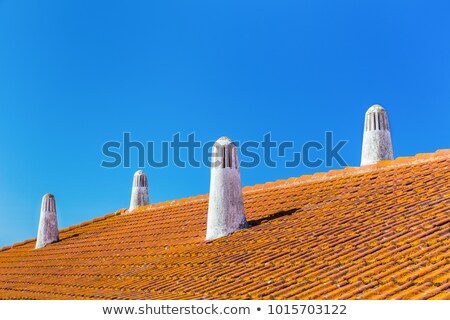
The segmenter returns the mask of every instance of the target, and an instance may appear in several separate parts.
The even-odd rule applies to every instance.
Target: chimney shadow
[[[282,217],[289,216],[300,210],[297,208],[288,210],[284,211],[280,211],[269,215],[270,216],[263,217],[259,219],[252,220],[247,222],[249,227],[252,227],[257,226],[265,222],[271,221]]]
[[[60,238],[58,242],[60,242],[64,240],[66,240],[80,236],[80,233],[77,233],[70,235],[64,238]]]

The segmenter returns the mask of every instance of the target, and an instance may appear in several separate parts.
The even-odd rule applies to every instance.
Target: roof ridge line
[[[261,184],[257,184],[252,186],[246,186],[243,188],[243,192],[248,193],[254,191],[258,191],[262,189],[270,189],[300,184],[317,182],[338,177],[361,174],[372,171],[376,171],[373,169],[384,170],[394,167],[398,167],[413,164],[426,162],[450,157],[450,149],[440,149],[432,153],[420,153],[413,156],[402,156],[392,160],[383,160],[375,164],[356,167],[350,166],[340,169],[334,169],[324,172],[316,172],[312,174],[307,174],[296,177],[292,177],[287,179],[282,179]]]
[[[114,212],[109,213],[102,216],[73,225],[59,230],[60,234],[62,232],[66,232],[74,229],[80,227],[86,226],[95,222],[102,221],[109,218],[116,216],[121,215],[127,211],[129,210],[125,208],[120,208],[122,209],[119,209]]]

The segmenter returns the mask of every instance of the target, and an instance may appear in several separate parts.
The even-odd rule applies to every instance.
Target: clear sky
[[[183,1],[0,0],[0,247],[36,236],[41,197],[51,191],[57,199],[59,226],[63,228],[128,206],[133,173],[137,168],[136,156],[131,163],[131,168],[102,169],[102,145],[109,140],[121,140],[124,132],[130,132],[133,140],[162,142],[179,132],[182,138],[193,132],[202,143],[225,135],[236,140],[260,140],[267,131],[278,141],[292,140],[297,148],[312,140],[323,142],[326,131],[333,131],[335,140],[349,140],[341,153],[349,165],[358,166],[360,160],[364,113],[373,104],[378,103],[385,107],[389,115],[395,156],[408,156],[449,147],[450,91],[450,1],[299,1],[205,0]],[[208,193],[209,169],[203,166],[199,168],[178,168],[172,164],[165,168],[144,168],[149,177],[151,203]],[[323,167],[270,168],[261,165],[255,168],[240,170],[244,186],[331,169]]]

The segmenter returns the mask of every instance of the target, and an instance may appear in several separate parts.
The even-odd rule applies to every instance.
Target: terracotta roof
[[[285,299],[450,299],[450,149],[434,153],[382,162],[371,166],[346,169],[285,180],[244,188],[245,211],[251,227],[212,241],[204,241],[207,211],[207,195],[141,207],[131,214],[123,210],[60,231],[61,241],[34,251],[35,238],[0,249],[0,298],[9,299]]]

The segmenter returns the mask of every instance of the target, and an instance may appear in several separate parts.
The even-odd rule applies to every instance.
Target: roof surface
[[[216,240],[205,242],[208,195],[140,207],[131,214],[123,210],[60,231],[60,241],[35,251],[35,238],[0,250],[0,298],[7,299],[278,299],[450,299],[450,150],[442,150],[435,153],[381,162],[376,165],[334,171],[243,188],[246,216],[252,226]]]

